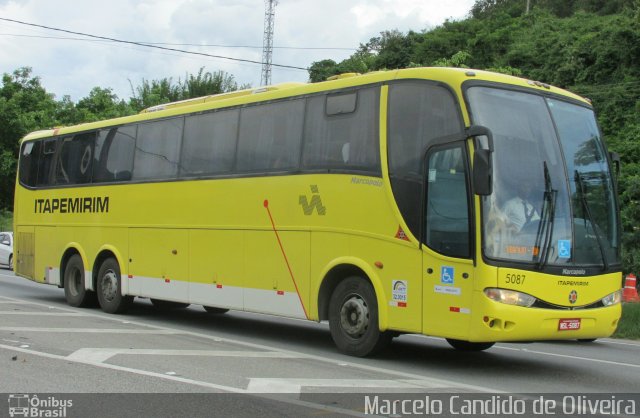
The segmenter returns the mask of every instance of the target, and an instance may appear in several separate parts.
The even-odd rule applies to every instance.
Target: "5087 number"
[[[514,284],[519,285],[524,284],[526,276],[525,274],[521,274],[510,273],[506,274],[506,283],[509,284]]]

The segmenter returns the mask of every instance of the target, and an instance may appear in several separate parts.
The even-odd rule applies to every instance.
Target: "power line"
[[[132,41],[135,42],[142,43],[148,45],[184,46],[205,47],[232,48],[262,49],[262,46],[252,45],[234,45],[212,44],[179,43],[149,42],[145,41]],[[0,36],[10,36],[32,38],[79,41],[92,42],[112,42],[114,41],[102,40],[92,40],[83,38],[65,37],[61,37],[38,35],[32,35],[8,33],[0,33]],[[272,46],[273,49],[305,50],[334,50],[357,51],[357,48],[335,47],[305,47],[283,46]]]
[[[134,41],[129,41],[96,35],[62,29],[26,22],[5,18],[0,18],[1,20],[28,26],[37,27],[55,31],[88,37],[98,39],[119,43],[134,45],[151,48],[181,53],[229,60],[233,61],[244,62],[263,65],[264,63],[260,61],[229,57],[185,50]],[[273,66],[283,68],[287,68],[299,70],[308,71],[308,68],[279,64],[270,64]]]

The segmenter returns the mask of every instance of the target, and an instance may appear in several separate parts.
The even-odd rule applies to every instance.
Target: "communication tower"
[[[264,30],[263,45],[262,66],[261,85],[265,86],[271,84],[272,57],[273,49],[273,39],[275,15],[275,7],[277,4],[277,0],[265,0],[265,7]]]

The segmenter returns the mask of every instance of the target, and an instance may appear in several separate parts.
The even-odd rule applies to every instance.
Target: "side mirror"
[[[609,152],[610,161],[613,163],[615,169],[615,173],[616,179],[619,178],[620,174],[621,163],[620,156],[617,152]]]
[[[466,129],[467,136],[475,138],[475,149],[473,163],[473,186],[475,194],[482,196],[492,195],[493,178],[492,159],[492,155],[494,148],[492,131],[489,128],[477,125],[473,125]],[[486,148],[483,147],[481,141],[477,138],[483,136],[487,137]]]
[[[482,196],[487,196],[492,194],[493,177],[492,170],[491,157],[492,151],[485,149],[476,149],[473,161],[473,186],[476,194]]]

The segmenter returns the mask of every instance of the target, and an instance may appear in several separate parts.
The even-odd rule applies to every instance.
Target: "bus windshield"
[[[529,263],[541,270],[546,266],[567,267],[600,267],[604,270],[619,263],[619,235],[613,181],[593,111],[588,107],[524,92],[485,87],[470,87],[467,92],[474,124],[484,125],[491,129],[494,136],[493,173],[493,193],[482,198],[483,235],[483,253],[486,258],[512,262]]]

